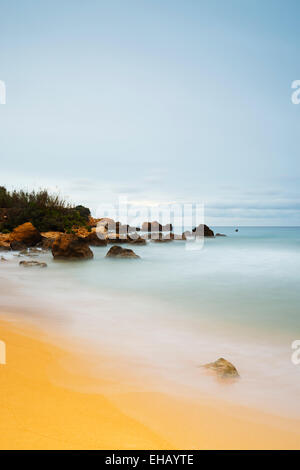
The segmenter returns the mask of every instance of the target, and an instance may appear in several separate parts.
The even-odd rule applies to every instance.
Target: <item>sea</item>
[[[50,251],[35,258],[48,264],[46,269],[20,267],[18,253],[1,253],[8,261],[0,261],[0,306],[1,314],[13,322],[26,320],[46,331],[56,331],[60,336],[82,342],[95,352],[91,365],[97,375],[97,351],[122,358],[122,364],[132,370],[146,389],[150,386],[161,392],[172,392],[192,397],[205,396],[256,408],[282,416],[300,418],[300,227],[241,227],[212,227],[215,232],[222,233],[225,237],[206,238],[201,242],[177,240],[167,243],[148,242],[145,246],[131,246],[141,259],[113,259],[104,257],[110,247],[92,247],[94,259],[86,261],[54,261]],[[220,380],[200,366],[221,357],[227,359],[235,365],[240,375],[239,379],[228,382]]]

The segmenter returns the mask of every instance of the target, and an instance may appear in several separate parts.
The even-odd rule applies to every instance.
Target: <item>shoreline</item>
[[[5,312],[1,312],[0,326],[1,336],[7,347],[7,365],[1,365],[2,383],[0,394],[1,413],[0,426],[1,432],[0,449],[186,449],[296,449],[300,447],[299,420],[279,417],[250,408],[230,404],[201,395],[198,400],[187,399],[173,393],[162,393],[149,383],[143,387],[126,385],[126,373],[135,374],[121,368],[122,357],[120,352],[120,368],[109,367],[110,359],[106,354],[102,356],[104,374],[91,375],[89,369],[80,356],[76,343],[63,342],[62,337],[56,338],[22,321],[15,322],[7,319]],[[116,357],[110,362],[116,364]]]

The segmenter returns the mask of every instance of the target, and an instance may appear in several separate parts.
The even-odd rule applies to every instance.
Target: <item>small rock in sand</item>
[[[201,367],[203,367],[207,368],[215,372],[219,377],[224,378],[235,378],[239,377],[239,374],[235,366],[224,358],[220,358],[214,362],[206,364]]]

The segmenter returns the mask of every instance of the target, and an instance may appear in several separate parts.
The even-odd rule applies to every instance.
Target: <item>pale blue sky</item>
[[[115,201],[120,194],[139,204],[172,201],[205,203],[206,223],[217,225],[300,225],[300,167],[299,158],[300,128],[300,107],[291,103],[291,83],[300,77],[300,2],[296,0],[281,1],[275,0],[182,0],[32,1],[0,1],[0,79],[5,81],[7,89],[7,105],[0,105],[0,129],[1,183],[11,187],[40,187],[58,188],[74,202],[83,202],[95,210],[101,202]]]

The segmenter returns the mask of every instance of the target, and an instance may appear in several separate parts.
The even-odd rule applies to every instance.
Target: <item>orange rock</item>
[[[82,237],[78,237],[72,234],[63,234],[55,240],[52,246],[52,252],[54,259],[88,259],[93,258],[93,253],[87,243]]]
[[[23,244],[27,246],[33,246],[40,242],[42,237],[41,236],[40,232],[29,222],[27,222],[15,228],[11,234],[10,239],[11,242],[16,242],[20,244]]]

